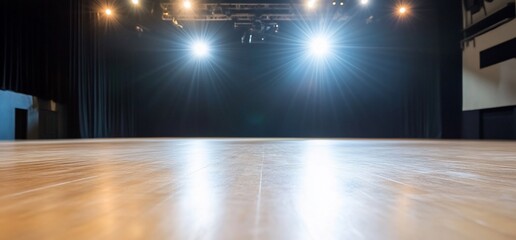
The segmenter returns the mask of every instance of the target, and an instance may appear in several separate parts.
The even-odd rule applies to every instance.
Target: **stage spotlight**
[[[310,55],[317,57],[321,57],[325,56],[329,53],[330,49],[330,44],[327,38],[322,36],[318,36],[310,40],[309,45],[309,49]]]
[[[344,6],[344,2],[340,2],[340,6]]]
[[[209,47],[207,43],[202,41],[197,41],[192,45],[192,49],[193,53],[196,57],[204,57],[208,55],[209,53]]]
[[[105,14],[109,16],[112,15],[112,10],[108,8],[106,9],[105,10]]]
[[[360,0],[360,4],[363,5],[367,5],[369,2],[369,0]]]
[[[306,5],[307,8],[310,9],[314,9],[316,6],[316,0],[307,0]]]
[[[192,4],[190,0],[185,0],[183,3],[183,7],[186,9],[190,9],[192,8]]]
[[[334,6],[337,4],[334,0],[332,3],[333,7]]]
[[[399,16],[403,16],[409,13],[409,7],[406,5],[400,5],[399,7],[398,5],[398,9],[397,12]]]
[[[139,4],[139,0],[131,0],[132,4],[134,5],[138,5]]]

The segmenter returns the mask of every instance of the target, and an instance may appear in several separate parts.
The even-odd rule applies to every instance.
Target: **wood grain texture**
[[[97,140],[0,143],[0,239],[297,239],[516,239],[516,142],[353,140],[266,139],[136,139],[132,140]]]

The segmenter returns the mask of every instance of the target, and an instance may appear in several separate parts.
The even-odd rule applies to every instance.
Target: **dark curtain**
[[[0,33],[2,65],[0,67],[0,89],[14,91],[50,100],[51,99],[66,103],[68,95],[67,89],[69,84],[67,71],[68,63],[68,14],[65,1],[40,0],[42,1],[1,1],[1,15],[2,20]]]
[[[0,89],[14,91],[31,95],[65,104],[68,110],[69,137],[91,138],[96,137],[126,137],[134,135],[134,107],[132,94],[134,81],[132,52],[130,46],[124,44],[124,38],[116,33],[126,33],[124,24],[118,24],[117,30],[113,28],[117,22],[108,22],[97,13],[101,10],[96,1],[82,0],[41,0],[37,1],[2,1],[1,57],[2,61],[0,79]]]
[[[455,14],[460,17],[460,2],[454,5],[441,1],[416,1],[413,17],[398,21],[389,10],[392,6],[391,2],[384,3],[375,14],[377,21],[367,25],[358,15],[356,23],[334,23],[344,25],[335,38],[348,45],[334,53],[346,60],[340,63],[330,63],[331,67],[320,70],[321,77],[312,77],[311,65],[295,60],[302,47],[294,45],[302,33],[297,26],[304,23],[281,23],[281,38],[274,44],[243,46],[238,42],[241,35],[234,34],[231,27],[212,24],[204,28],[210,31],[219,29],[215,36],[224,43],[215,43],[217,54],[211,62],[214,67],[206,67],[206,62],[197,68],[188,51],[181,52],[185,36],[178,33],[161,36],[148,37],[145,44],[153,49],[148,69],[153,69],[140,84],[139,136],[221,136],[244,137],[329,137],[400,138],[436,138],[455,136],[445,134],[460,128],[456,117],[460,112],[461,88],[456,85],[461,82],[460,71],[460,20],[455,19]],[[459,21],[447,24],[447,20]],[[442,14],[451,8],[451,13]]]
[[[328,72],[315,85],[307,78],[306,69],[298,64],[284,65],[292,60],[292,55],[286,54],[284,47],[291,47],[290,43],[243,47],[239,42],[241,34],[234,32],[231,26],[206,26],[204,30],[217,32],[217,57],[213,62],[213,68],[196,68],[185,47],[185,33],[175,32],[170,24],[159,19],[159,10],[153,11],[149,7],[139,15],[121,9],[116,20],[110,22],[100,13],[97,1],[81,0],[43,0],[39,1],[2,1],[1,71],[0,88],[24,93],[64,103],[68,106],[71,137],[182,136],[323,137],[457,137],[460,132],[461,71],[460,34],[460,2],[452,4],[447,0],[429,1],[414,1],[415,11],[414,17],[405,22],[397,22],[391,17],[392,2],[378,3],[375,23],[352,26],[338,35],[346,41],[352,39],[355,45],[336,54],[355,56],[351,61]],[[145,30],[142,34],[135,31],[135,25],[143,23]],[[121,6],[129,6],[130,2],[118,1]],[[288,32],[288,22],[280,30]],[[158,1],[147,1],[154,7]]]
[[[131,94],[133,90],[133,59],[126,56],[131,54],[131,48],[123,44],[124,39],[119,36],[116,31],[124,31],[123,26],[115,25],[118,23],[115,18],[106,18],[98,6],[93,5],[91,1],[85,0],[70,0],[70,79],[73,79],[72,92],[77,93],[72,98],[78,114],[75,116],[79,124],[80,136],[84,138],[119,137],[128,137],[134,135],[134,122],[133,110],[134,106]]]

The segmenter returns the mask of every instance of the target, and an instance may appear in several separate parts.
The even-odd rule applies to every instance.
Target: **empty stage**
[[[107,140],[0,143],[0,239],[296,239],[516,239],[516,142],[486,142],[358,140],[248,139],[143,139],[139,140]]]

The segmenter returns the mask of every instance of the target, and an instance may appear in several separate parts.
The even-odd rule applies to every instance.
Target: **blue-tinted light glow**
[[[194,43],[192,47],[192,50],[195,56],[200,57],[204,57],[208,55],[209,55],[209,47],[207,43],[202,41],[198,41]]]
[[[327,55],[330,51],[330,44],[327,38],[323,36],[317,36],[310,40],[309,50],[311,55],[318,57],[322,57]]]

